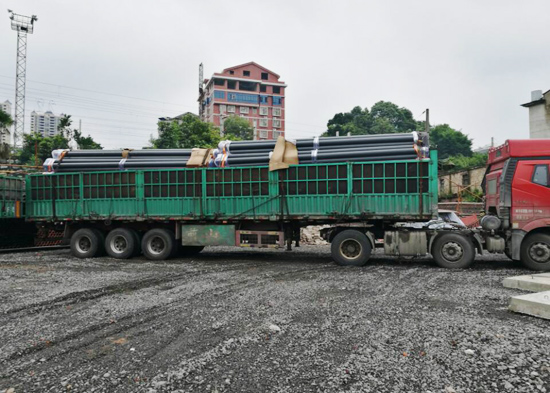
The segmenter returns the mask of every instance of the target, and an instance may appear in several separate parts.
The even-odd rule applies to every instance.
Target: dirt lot
[[[376,255],[365,268],[342,268],[331,263],[328,246],[304,246],[293,252],[207,248],[199,257],[155,263],[140,259],[122,262],[106,258],[76,260],[66,250],[0,255],[0,390],[13,388],[15,392],[162,392],[167,391],[190,392],[360,392],[544,392],[550,389],[550,322],[507,312],[508,299],[519,291],[502,288],[502,278],[528,272],[502,257],[484,257],[470,270],[454,271],[439,269],[428,259],[401,261]]]

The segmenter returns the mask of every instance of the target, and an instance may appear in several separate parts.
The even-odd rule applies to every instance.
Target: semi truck
[[[485,213],[478,228],[473,229],[439,219],[437,207],[438,197],[437,150],[430,151],[429,157],[416,159],[302,164],[275,171],[266,166],[211,168],[207,167],[36,174],[27,175],[25,190],[25,219],[41,228],[62,230],[74,256],[87,259],[105,253],[114,258],[125,259],[141,254],[152,260],[163,260],[176,255],[195,255],[206,246],[264,247],[290,249],[299,242],[301,227],[322,224],[321,236],[331,243],[331,255],[336,264],[358,266],[366,265],[375,248],[382,248],[385,254],[395,256],[422,256],[431,254],[438,265],[447,268],[466,268],[472,264],[476,255],[485,253],[504,253],[514,260],[520,260],[532,270],[550,271],[550,193],[549,186],[550,140],[510,140],[501,146],[490,150],[484,186],[486,192]]]

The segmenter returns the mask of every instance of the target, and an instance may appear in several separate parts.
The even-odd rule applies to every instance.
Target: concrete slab
[[[525,275],[521,276],[509,277],[503,280],[503,287],[518,289],[535,292],[550,291],[550,273],[542,273],[540,274]]]
[[[550,291],[544,291],[546,292],[541,292],[511,297],[509,308],[512,311],[533,316],[550,320]]]

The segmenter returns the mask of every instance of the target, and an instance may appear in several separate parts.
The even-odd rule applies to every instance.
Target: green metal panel
[[[15,218],[22,217],[24,213],[23,210],[23,194],[25,182],[22,178],[4,176],[0,176],[0,219],[5,218]]]
[[[325,220],[382,218],[426,220],[437,213],[437,154],[432,150],[430,159],[401,161],[337,163],[323,163],[293,166],[285,170],[269,172],[268,166],[260,167],[176,169],[70,174],[31,175],[28,180],[28,217],[35,219],[148,219],[215,220],[237,220],[241,219],[260,220],[299,219]]]
[[[181,233],[182,245],[187,246],[207,246],[211,245],[222,246],[224,245],[229,246],[234,246],[236,240],[235,225],[181,225]]]

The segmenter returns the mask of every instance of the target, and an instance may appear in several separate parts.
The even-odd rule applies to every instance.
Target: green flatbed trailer
[[[105,249],[114,258],[128,258],[142,251],[147,258],[155,260],[166,259],[178,252],[189,255],[201,251],[204,246],[229,245],[244,247],[291,247],[292,240],[298,244],[301,226],[329,224],[322,234],[332,245],[332,254],[336,262],[345,265],[362,265],[367,261],[372,250],[382,238],[392,246],[386,250],[393,255],[426,254],[437,234],[429,230],[400,229],[394,225],[400,222],[426,222],[437,217],[437,151],[431,151],[429,159],[375,162],[322,163],[292,166],[287,169],[269,172],[268,167],[195,168],[47,174],[29,175],[26,182],[26,219],[44,225],[63,225],[74,255],[82,258],[91,257]]]
[[[35,230],[35,226],[25,221],[25,179],[22,177],[0,175],[0,249],[24,247],[33,245]]]

